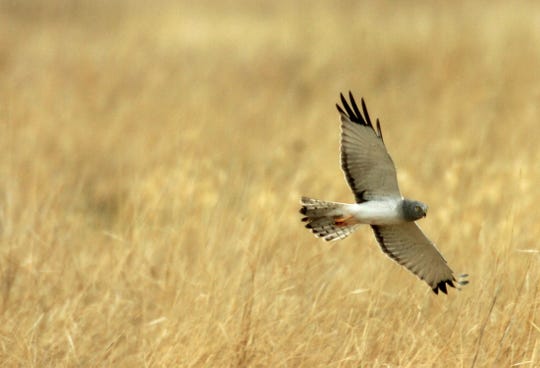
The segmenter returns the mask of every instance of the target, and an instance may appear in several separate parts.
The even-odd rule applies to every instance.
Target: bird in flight
[[[341,165],[347,181],[355,196],[356,203],[350,204],[325,201],[305,197],[301,199],[302,206],[299,212],[304,216],[302,220],[315,235],[327,241],[343,239],[353,232],[362,224],[369,224],[383,252],[395,261],[426,282],[436,295],[440,291],[447,294],[447,286],[456,287],[454,283],[461,285],[467,284],[466,274],[461,275],[457,282],[452,270],[433,242],[427,238],[415,221],[426,216],[428,207],[420,201],[405,198],[401,195],[398,185],[395,166],[384,144],[379,119],[373,126],[363,98],[361,101],[362,112],[358,107],[351,92],[349,92],[349,103],[341,93],[342,106],[336,104],[341,120]]]

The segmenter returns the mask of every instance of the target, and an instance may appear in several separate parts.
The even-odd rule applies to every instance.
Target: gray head
[[[403,216],[406,221],[415,221],[421,218],[426,216],[428,207],[427,205],[419,201],[407,199],[404,199],[402,203]]]

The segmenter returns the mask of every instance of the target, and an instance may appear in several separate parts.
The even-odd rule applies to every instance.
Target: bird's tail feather
[[[323,201],[306,197],[302,197],[301,201],[302,205],[300,212],[303,216],[302,221],[307,222],[306,227],[312,231],[314,235],[328,241],[343,239],[353,232],[359,225],[358,221],[346,211],[347,204],[334,202]]]

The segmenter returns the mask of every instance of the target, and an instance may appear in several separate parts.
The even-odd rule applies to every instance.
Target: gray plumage
[[[419,201],[407,199],[402,199],[402,205],[403,217],[405,221],[415,221],[421,219],[427,215],[427,209],[428,209],[427,205]]]
[[[315,235],[329,241],[343,239],[354,231],[361,224],[370,224],[377,240],[384,253],[426,282],[436,294],[440,291],[447,293],[447,286],[454,287],[456,281],[453,272],[434,244],[425,235],[415,222],[426,216],[428,207],[422,202],[402,197],[398,184],[395,166],[384,144],[379,119],[373,127],[365,102],[361,100],[362,112],[358,107],[351,93],[349,93],[349,102],[341,95],[342,106],[336,105],[341,118],[341,164],[347,181],[355,196],[356,203],[352,204],[322,201],[302,196],[302,220]],[[458,285],[466,285],[466,275],[461,275]]]

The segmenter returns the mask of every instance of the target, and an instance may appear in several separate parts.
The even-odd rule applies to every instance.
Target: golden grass
[[[142,2],[1,2],[0,9],[0,366],[365,367],[469,367],[540,366],[540,188],[540,110],[540,31],[540,7],[536,2],[520,7],[504,2],[458,2],[453,5],[382,2],[370,4],[309,2],[161,2],[150,7]],[[335,103],[339,92],[350,90],[366,98],[373,117],[380,116],[385,140],[397,165],[402,192],[430,204],[430,215],[421,223],[456,271],[470,273],[470,286],[436,297],[427,286],[381,254],[367,226],[343,241],[326,245],[303,229],[297,210],[300,195],[340,201],[352,201],[338,164],[339,132]]]

